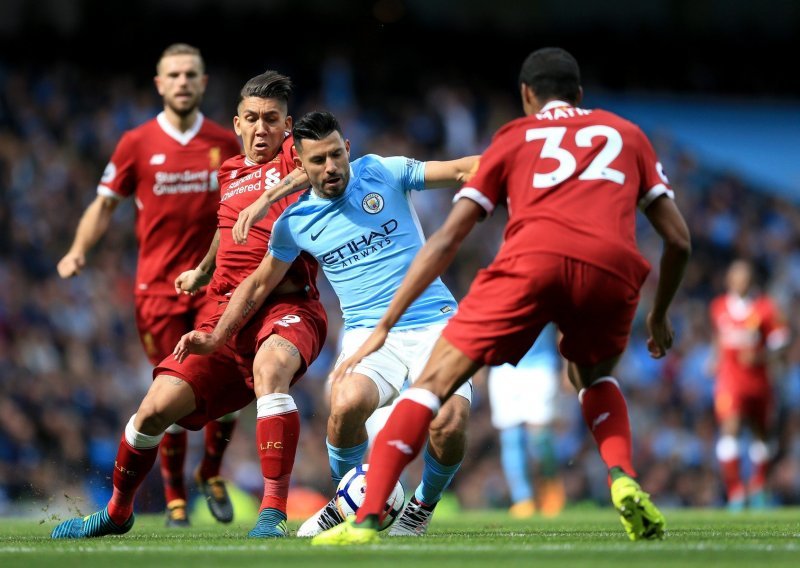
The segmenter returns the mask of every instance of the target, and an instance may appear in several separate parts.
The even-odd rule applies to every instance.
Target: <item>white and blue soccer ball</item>
[[[336,507],[343,518],[355,514],[364,501],[366,489],[366,473],[369,464],[361,464],[352,469],[343,476],[336,490]],[[403,486],[398,480],[386,503],[384,510],[386,514],[380,524],[379,530],[384,530],[390,527],[398,517],[403,508],[405,500],[405,494]]]

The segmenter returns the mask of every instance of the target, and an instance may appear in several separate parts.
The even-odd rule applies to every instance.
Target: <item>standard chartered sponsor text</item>
[[[276,185],[280,180],[280,174],[275,168],[271,168],[265,172],[263,168],[260,168],[255,171],[245,176],[230,183],[221,198],[221,203],[237,195],[247,192],[262,190],[262,180],[264,188],[270,188]]]
[[[185,170],[181,172],[171,172],[157,171],[155,174],[155,183],[153,187],[153,192],[155,196],[184,193],[201,193],[211,191],[216,191],[216,184],[209,184],[209,179],[216,173],[215,171],[203,170],[194,171],[190,170]]]

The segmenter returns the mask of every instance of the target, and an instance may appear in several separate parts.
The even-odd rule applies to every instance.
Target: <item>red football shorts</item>
[[[559,348],[565,358],[582,366],[594,365],[622,353],[626,347],[640,292],[624,280],[608,272],[578,260],[550,254],[531,254],[497,260],[479,272],[468,293],[459,305],[458,311],[448,323],[441,335],[473,361],[493,366],[505,363],[516,364],[531,346],[547,323],[555,321],[563,335]]]
[[[767,431],[772,408],[772,392],[770,386],[757,393],[738,392],[730,389],[717,389],[714,395],[714,403],[715,415],[718,422],[723,422],[730,418],[737,417],[742,418],[746,423],[748,421],[763,432]]]
[[[170,354],[154,369],[154,377],[162,374],[184,379],[191,387],[195,396],[196,408],[191,414],[177,421],[179,425],[192,430],[200,429],[208,422],[244,407],[254,399],[252,366],[255,353],[262,343],[271,335],[276,334],[289,341],[298,349],[302,364],[293,378],[292,385],[300,378],[319,354],[327,334],[327,318],[322,304],[317,300],[308,299],[304,294],[280,295],[259,310],[233,340],[210,356],[189,355],[181,364]],[[228,303],[219,303],[215,314],[197,328],[207,332],[213,330]]]
[[[210,299],[204,293],[194,296],[181,295],[167,296],[137,296],[135,302],[135,317],[140,339],[151,365],[156,365],[171,354],[180,338],[213,315],[216,310],[217,302]]]

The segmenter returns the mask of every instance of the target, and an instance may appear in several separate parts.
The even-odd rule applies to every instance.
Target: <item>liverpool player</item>
[[[208,421],[249,404],[256,392],[258,419],[256,438],[264,479],[264,496],[258,522],[250,537],[285,537],[286,499],[299,433],[299,415],[288,390],[317,356],[326,335],[327,320],[315,286],[317,263],[306,255],[294,262],[264,306],[254,314],[248,326],[227,330],[226,344],[211,357],[194,356],[178,362],[170,355],[154,369],[155,380],[136,413],[128,423],[115,460],[114,493],[107,507],[89,516],[65,521],[54,529],[52,538],[83,538],[125,533],[134,525],[133,502],[137,488],[155,460],[156,449],[165,430],[173,421],[194,430]],[[249,80],[242,89],[234,126],[244,143],[245,155],[232,158],[221,166],[219,176],[222,195],[219,211],[219,229],[208,252],[197,268],[178,275],[174,288],[190,297],[211,278],[209,295],[215,300],[213,315],[197,327],[214,329],[231,293],[245,275],[255,268],[265,253],[274,220],[296,197],[283,198],[273,204],[264,220],[252,228],[248,246],[233,245],[229,231],[242,209],[266,193],[269,202],[301,186],[308,177],[289,174],[295,168],[292,139],[286,134],[292,123],[288,113],[289,79],[271,70]]]
[[[137,206],[136,235],[140,244],[135,289],[135,315],[141,341],[150,362],[155,365],[168,355],[182,334],[214,312],[214,304],[201,294],[194,297],[176,296],[172,282],[185,267],[197,264],[204,256],[214,229],[219,198],[216,173],[223,161],[239,153],[239,142],[233,132],[203,116],[199,108],[208,80],[199,49],[185,44],[173,44],[164,51],[156,67],[155,85],[163,99],[164,109],[157,117],[124,134],[120,140],[102,176],[96,197],[81,218],[71,248],[58,264],[59,275],[64,279],[76,275],[85,267],[87,253],[110,227],[113,213],[122,199],[133,195]],[[221,460],[235,425],[235,415],[212,422],[206,427],[203,459],[195,473],[199,488],[206,494],[212,514],[221,522],[231,522],[232,510],[223,481],[219,476]],[[167,506],[167,526],[187,526],[188,522],[183,468],[187,442],[185,429],[171,425],[161,443],[161,468]]]
[[[665,520],[635,479],[630,428],[625,399],[612,372],[627,343],[642,284],[650,267],[637,249],[634,236],[636,207],[641,209],[664,241],[656,298],[647,319],[650,355],[663,358],[674,337],[666,312],[681,281],[690,250],[689,232],[651,145],[639,127],[609,112],[578,107],[582,97],[577,61],[561,48],[546,48],[531,53],[520,70],[520,90],[525,117],[501,127],[483,156],[474,177],[463,187],[447,220],[418,253],[389,309],[360,350],[334,370],[333,380],[342,379],[362,357],[378,348],[408,305],[450,262],[463,239],[481,217],[492,212],[499,203],[508,203],[509,216],[504,241],[492,264],[480,272],[434,348],[418,382],[399,399],[387,423],[375,441],[370,458],[365,501],[354,521],[346,522],[315,537],[313,544],[358,544],[378,541],[376,525],[389,492],[405,467],[420,452],[429,423],[458,386],[482,366],[518,362],[548,322],[555,322],[563,334],[559,347],[568,364],[569,378],[578,391],[584,417],[608,470],[612,501],[631,540],[661,538]]]
[[[753,285],[753,267],[747,260],[736,260],[729,267],[726,277],[726,293],[714,299],[710,307],[717,357],[715,396],[715,414],[719,425],[720,435],[716,449],[727,494],[729,510],[737,511],[743,508],[747,498],[751,507],[759,508],[766,505],[764,491],[769,456],[767,442],[770,411],[772,407],[772,388],[768,375],[769,355],[781,353],[788,344],[789,332],[774,302],[768,296],[755,293]],[[739,437],[743,424],[749,426],[753,436],[748,453],[753,466],[753,472],[746,489],[740,471],[740,446]]]

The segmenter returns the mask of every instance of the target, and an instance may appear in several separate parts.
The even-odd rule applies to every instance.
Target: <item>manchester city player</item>
[[[460,185],[477,165],[478,155],[451,161],[420,162],[411,158],[367,155],[350,163],[349,146],[335,117],[327,112],[310,112],[294,124],[293,131],[299,164],[307,172],[312,189],[286,210],[274,224],[269,251],[256,271],[237,288],[213,333],[194,331],[185,335],[174,349],[178,358],[190,353],[210,353],[235,334],[261,305],[303,250],[317,259],[340,300],[345,326],[340,360],[353,354],[368,336],[385,311],[425,238],[410,200],[409,190]],[[335,486],[346,472],[362,462],[369,444],[365,422],[376,409],[390,405],[399,393],[406,378],[415,381],[443,327],[458,305],[441,280],[437,278],[407,311],[393,329],[384,347],[362,361],[348,377],[331,385],[327,443],[332,478]],[[422,481],[389,535],[423,535],[426,531],[434,508],[458,469],[464,455],[472,385],[466,382],[440,411],[430,427]],[[332,501],[300,527],[297,535],[310,537],[343,521]],[[285,326],[295,323],[288,318],[284,318]]]

